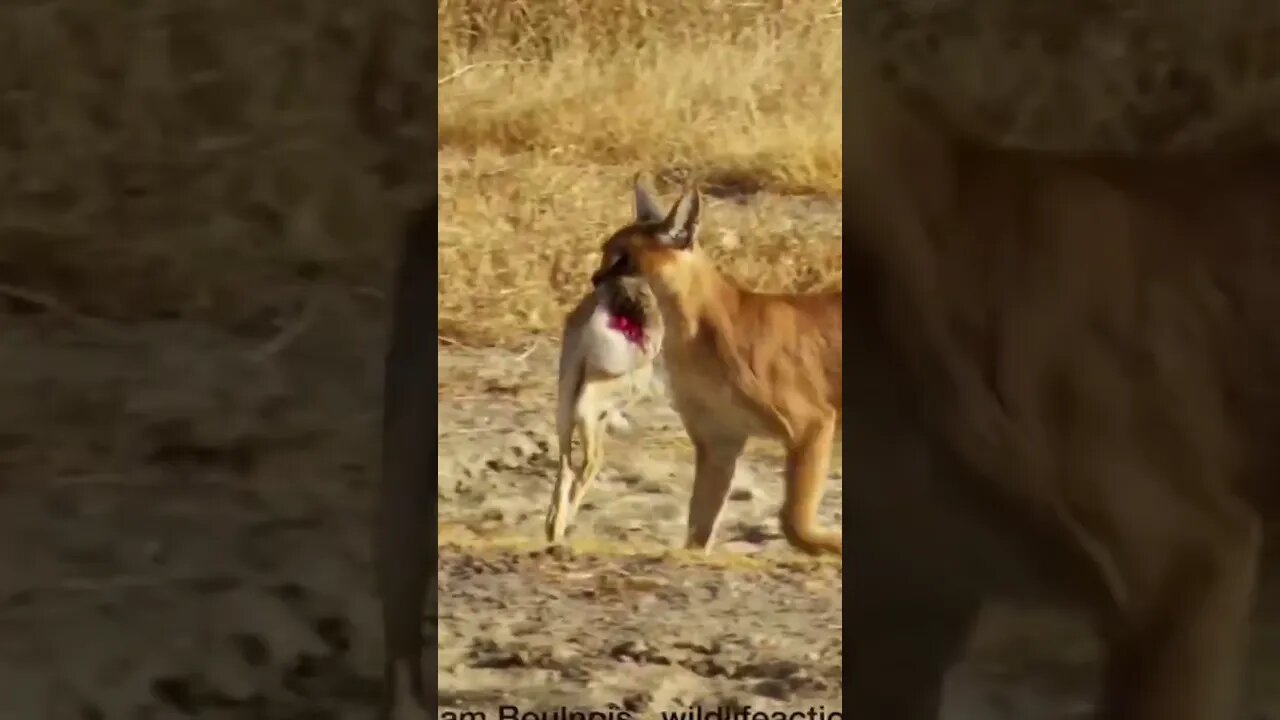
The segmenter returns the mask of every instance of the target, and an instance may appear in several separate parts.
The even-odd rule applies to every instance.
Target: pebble
[[[792,687],[785,680],[773,679],[767,679],[757,683],[752,686],[752,692],[758,695],[782,701],[786,701],[791,699],[793,695]]]
[[[735,674],[736,678],[755,677],[778,679],[789,678],[799,673],[801,669],[800,664],[787,660],[767,660],[749,663],[740,666]]]
[[[646,654],[649,648],[643,640],[629,640],[616,644],[609,652],[610,656],[616,659],[637,659]]]
[[[482,655],[473,659],[471,665],[476,668],[497,669],[503,669],[527,667],[531,664],[528,652],[524,650],[503,650]]]

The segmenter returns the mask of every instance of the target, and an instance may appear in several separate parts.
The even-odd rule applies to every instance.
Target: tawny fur
[[[845,283],[858,290],[850,305],[859,346],[849,401],[860,420],[850,437],[875,437],[846,454],[845,524],[854,537],[845,582],[855,585],[846,610],[846,697],[854,716],[891,720],[935,718],[944,671],[957,659],[980,605],[991,596],[1032,593],[1083,603],[1096,620],[1108,661],[1097,712],[1105,720],[1226,720],[1239,716],[1239,692],[1264,532],[1280,514],[1279,451],[1280,405],[1280,156],[1178,155],[1153,158],[1090,156],[993,148],[972,140],[855,65],[845,65],[859,103],[846,118]]]
[[[556,419],[559,459],[558,471],[545,523],[546,537],[551,542],[559,542],[579,510],[586,493],[602,469],[604,461],[604,438],[607,430],[620,430],[629,426],[624,413],[633,403],[654,393],[656,380],[654,362],[662,346],[663,323],[652,293],[643,281],[633,278],[619,278],[588,293],[566,317],[563,329],[558,374],[558,390]],[[608,326],[609,308],[624,302],[634,302],[644,311],[644,346],[639,347]],[[572,462],[572,439],[576,428],[581,444],[582,462],[575,468]]]
[[[643,277],[653,290],[666,327],[663,352],[673,404],[695,447],[695,470],[685,547],[709,551],[732,482],[737,462],[749,436],[772,438],[785,446],[785,497],[780,514],[781,529],[791,545],[807,553],[841,553],[841,534],[817,527],[817,512],[825,487],[835,433],[841,420],[842,366],[841,293],[771,294],[749,291],[720,273],[696,241],[702,199],[695,188],[681,196],[668,213],[662,214],[637,179],[635,190],[635,222],[613,234],[603,246],[602,261],[593,281],[606,282],[619,277]]]

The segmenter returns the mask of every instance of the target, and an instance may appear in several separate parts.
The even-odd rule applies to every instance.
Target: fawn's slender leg
[[[577,407],[584,389],[580,373],[576,373],[571,377],[561,377],[556,419],[559,460],[558,471],[545,522],[545,533],[549,542],[558,542],[564,536],[570,517],[570,491],[576,475],[572,462],[572,437],[578,412]]]
[[[574,486],[569,514],[571,519],[576,516],[587,492],[603,468],[604,460],[604,444],[607,427],[607,418],[603,412],[593,412],[588,420],[584,420],[582,427],[583,431],[582,435],[584,446],[584,458],[583,470]]]
[[[560,461],[551,501],[545,523],[545,528],[548,541],[557,542],[564,536],[569,518],[569,492],[574,480],[574,470],[572,466],[570,453],[566,446],[570,443],[562,442],[562,449],[560,453]]]

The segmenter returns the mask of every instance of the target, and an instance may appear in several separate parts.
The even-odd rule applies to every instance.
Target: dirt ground
[[[0,324],[0,688],[7,718],[368,718],[378,688],[379,644],[369,562],[367,518],[375,479],[381,328],[363,321],[348,300],[320,297],[309,325],[284,347],[171,322],[118,327],[9,315]],[[734,490],[714,557],[703,561],[672,550],[681,540],[690,478],[689,449],[661,396],[635,409],[632,434],[608,440],[606,469],[561,550],[548,550],[539,539],[555,461],[551,433],[555,344],[546,340],[519,353],[448,346],[440,348],[440,692],[445,710],[493,710],[502,702],[530,710],[629,708],[650,716],[692,705],[829,712],[841,705],[841,588],[839,563],[803,561],[786,549],[773,518],[780,492],[777,456],[766,446],[753,446]],[[1005,608],[989,612],[947,694],[947,720],[1083,718],[1095,668],[1093,646],[1078,623],[1045,611]],[[1273,621],[1261,630],[1250,720],[1280,717],[1280,626]],[[822,512],[827,523],[841,521],[838,463]]]

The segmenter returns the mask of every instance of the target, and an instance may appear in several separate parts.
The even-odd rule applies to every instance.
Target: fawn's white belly
[[[642,348],[629,340],[619,331],[609,327],[610,315],[603,307],[597,307],[590,317],[585,329],[584,345],[587,349],[586,361],[588,366],[599,372],[614,376],[621,376],[648,365],[651,361]]]

